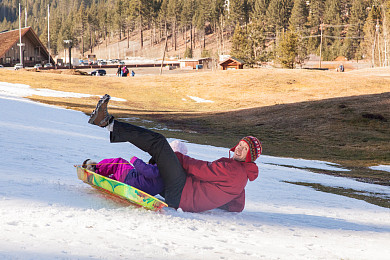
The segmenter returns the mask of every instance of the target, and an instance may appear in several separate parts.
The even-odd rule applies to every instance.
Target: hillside
[[[351,172],[329,173],[354,177],[360,180],[388,185],[390,176],[387,172],[372,171],[366,167],[378,164],[388,164],[390,156],[390,121],[389,94],[390,78],[387,69],[370,69],[345,72],[269,69],[251,69],[249,70],[204,72],[196,71],[184,74],[143,75],[137,73],[135,78],[99,77],[91,77],[53,74],[49,73],[0,71],[0,81],[26,84],[37,89],[41,88],[98,95],[109,94],[126,99],[126,102],[112,102],[111,112],[119,118],[160,128],[180,129],[182,131],[164,131],[170,136],[200,143],[228,147],[234,146],[237,139],[249,134],[257,136],[262,140],[265,154],[298,158],[327,160],[341,164],[349,168]],[[32,96],[33,100],[63,106],[89,113],[93,110],[96,99],[86,98],[60,98]],[[210,102],[197,101],[192,98],[199,98]],[[151,120],[148,124],[144,119]]]
[[[121,40],[115,39],[108,39],[100,41],[98,45],[84,54],[84,58],[89,54],[95,54],[97,58],[106,59],[111,59],[116,58],[123,59],[136,57],[140,57],[148,59],[162,59],[163,57],[165,45],[165,41],[163,41],[152,44],[150,40],[152,36],[152,30],[145,30],[143,35],[144,39],[143,48],[140,47],[140,37],[139,32],[133,33],[130,34],[130,38],[127,36]],[[219,40],[217,33],[211,33],[205,36],[205,41],[202,39],[196,39],[193,48],[193,57],[198,59],[202,57],[202,51],[206,51],[209,55],[206,56],[218,60],[219,55],[229,54],[231,47],[231,35],[225,32],[225,36],[223,46],[218,42]],[[174,59],[174,60],[186,58],[185,53],[186,49],[190,47],[188,31],[186,40],[186,33],[179,32],[176,41],[176,51],[174,45],[174,39],[171,37],[168,38],[167,47],[165,55],[165,59]],[[75,55],[75,57],[83,58],[79,48],[71,52]]]

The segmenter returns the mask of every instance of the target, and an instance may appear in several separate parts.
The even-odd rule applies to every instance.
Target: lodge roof
[[[0,57],[4,55],[9,49],[17,43],[19,42],[19,29],[14,30],[2,32],[0,34]],[[49,54],[47,50],[40,40],[39,38],[31,27],[26,27],[21,29],[21,35],[23,39],[23,36],[28,37],[31,42],[36,46],[41,46],[46,55],[48,56]],[[51,56],[50,59],[52,60]]]
[[[245,64],[246,63],[242,60],[234,57],[230,57],[228,58],[219,64],[221,65],[230,63],[235,61],[236,62],[241,65]]]
[[[2,56],[13,46],[19,41],[19,29],[15,30],[13,30],[0,33],[0,43],[1,41],[0,50],[0,56]],[[28,27],[21,29],[22,38],[30,28],[31,27]]]

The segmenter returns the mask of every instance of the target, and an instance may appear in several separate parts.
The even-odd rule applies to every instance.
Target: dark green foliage
[[[184,57],[187,58],[193,58],[193,52],[191,48],[187,48],[184,54]]]
[[[201,58],[208,58],[212,56],[211,53],[212,52],[206,49],[203,49],[201,53]]]
[[[271,0],[268,7],[267,12],[267,22],[271,31],[276,32],[288,28],[288,24],[293,6],[293,0]]]
[[[363,30],[364,22],[366,15],[365,16],[366,5],[366,1],[362,0],[355,0],[352,2],[351,15],[349,21],[351,25],[346,34],[347,37],[344,44],[344,50],[345,56],[349,59],[355,59],[357,60],[362,59],[362,54],[360,46],[363,41],[363,37],[364,35]]]
[[[245,29],[244,29],[238,24],[237,23],[232,40],[232,46],[231,50],[230,55],[247,62],[249,61],[251,57],[250,50],[250,44],[248,40],[248,35]]]
[[[289,31],[287,32],[282,34],[281,38],[278,45],[277,52],[277,56],[279,61],[282,65],[282,66],[286,68],[293,69],[295,66],[295,60],[298,54],[298,35],[293,31]]]
[[[290,25],[293,30],[297,30],[299,31],[304,30],[307,25],[308,19],[308,7],[306,4],[306,0],[295,0],[290,19]]]

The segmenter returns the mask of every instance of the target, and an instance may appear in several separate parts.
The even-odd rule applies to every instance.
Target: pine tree
[[[254,21],[248,25],[248,39],[249,43],[248,45],[251,49],[252,50],[248,53],[252,55],[249,60],[249,63],[252,64],[268,61],[269,57],[269,53],[267,50],[266,44],[265,25],[261,20]]]
[[[192,48],[193,50],[192,43],[192,30],[194,11],[194,0],[182,0],[182,10],[180,19],[181,23],[181,24],[184,28],[185,32],[185,47],[187,51],[187,45],[188,41],[187,38],[187,33],[189,27],[191,29],[189,30],[191,35],[189,36],[190,40],[190,44],[191,54],[192,57]]]
[[[81,44],[81,48],[80,48],[82,56],[84,56],[85,50],[85,36],[87,28],[87,18],[85,10],[84,5],[81,5],[79,11],[78,11],[76,20],[78,24],[77,36],[78,35],[79,35]]]
[[[354,59],[358,60],[362,58],[362,54],[360,49],[360,45],[363,39],[363,30],[364,22],[366,19],[365,8],[366,10],[365,0],[353,0],[351,8],[351,15],[349,21],[349,25],[344,46],[344,50],[345,56],[349,59]]]
[[[252,20],[259,20],[264,23],[265,23],[267,10],[270,0],[254,0],[254,2],[252,8],[252,12],[251,16]]]
[[[152,10],[151,5],[152,7],[152,1],[146,0],[129,0],[131,1],[126,1],[126,5],[129,9],[128,14],[135,22],[139,28],[140,42],[141,49],[143,48],[144,42],[144,27],[150,17],[150,11]]]
[[[362,51],[371,62],[373,67],[374,66],[378,66],[380,64],[379,62],[377,48],[377,32],[377,24],[380,29],[380,25],[381,13],[380,8],[377,6],[373,5],[369,13],[365,22],[364,29],[364,40],[361,44]]]
[[[250,10],[249,5],[247,0],[230,0],[228,19],[232,26],[234,27],[238,24],[241,25],[245,25],[248,23]]]
[[[275,33],[284,29],[287,29],[289,25],[289,21],[291,13],[293,6],[293,0],[271,0],[268,7],[267,12],[267,21],[270,27],[270,30]]]
[[[306,0],[295,0],[291,15],[289,22],[290,23],[290,27],[294,28],[294,30],[302,31],[307,25],[308,19],[307,21],[308,15],[308,9],[306,4]]]
[[[124,32],[125,26],[125,22],[124,24],[125,18],[125,4],[124,0],[116,0],[115,9],[115,19],[116,29],[118,30],[119,36],[119,40],[123,39],[122,38],[122,32]]]
[[[321,25],[323,21],[324,1],[325,0],[312,0],[310,1],[309,12],[309,19],[308,17],[309,26],[311,30],[311,36],[319,36],[321,32],[320,31],[320,25]],[[308,46],[309,52],[315,52],[315,51],[319,52],[320,38],[318,37],[310,37],[308,41]]]
[[[168,16],[170,17],[172,28],[172,44],[175,51],[177,50],[177,26],[179,22],[179,14],[181,10],[181,3],[177,0],[169,0],[168,3]]]
[[[286,31],[288,32],[282,34],[277,50],[277,56],[278,60],[282,65],[282,66],[286,68],[293,69],[295,66],[295,61],[297,54],[298,56],[297,44],[298,38],[296,33],[292,31]]]
[[[325,5],[324,19],[325,27],[324,33],[325,37],[323,40],[323,60],[333,60],[340,55],[342,43],[340,38],[341,36],[342,23],[341,22],[341,11],[340,4],[339,0],[326,0]]]
[[[246,30],[243,29],[237,24],[235,28],[234,33],[232,39],[232,45],[230,55],[246,62],[250,61],[251,57],[251,51],[249,47],[248,36]]]

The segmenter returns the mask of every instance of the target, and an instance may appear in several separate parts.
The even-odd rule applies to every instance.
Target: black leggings
[[[115,120],[113,130],[110,134],[110,140],[112,143],[119,142],[129,142],[145,152],[149,153],[156,162],[161,176],[165,185],[165,200],[168,206],[178,209],[179,207],[182,192],[186,179],[186,173],[176,155],[163,135],[141,127]]]

